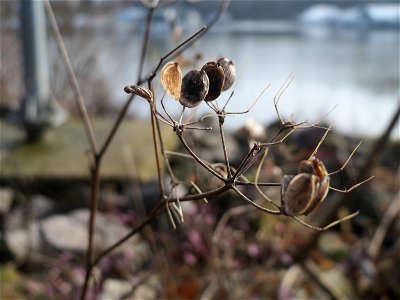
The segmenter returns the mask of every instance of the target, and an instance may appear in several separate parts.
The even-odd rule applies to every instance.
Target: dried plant
[[[282,95],[294,78],[291,74],[273,100],[280,126],[272,139],[255,143],[237,166],[231,164],[227,150],[224,125],[230,115],[249,113],[269,86],[266,87],[249,108],[241,112],[228,112],[227,107],[233,96],[233,91],[222,106],[219,99],[232,85],[236,77],[235,66],[229,58],[222,58],[206,64],[200,71],[192,70],[183,77],[178,63],[172,60],[207,32],[227,8],[229,1],[223,0],[215,16],[209,23],[162,57],[151,72],[146,75],[142,74],[143,64],[147,51],[151,25],[154,13],[159,3],[155,0],[147,5],[148,13],[142,46],[137,83],[123,88],[129,96],[102,145],[98,144],[94,131],[59,31],[49,1],[45,0],[46,8],[57,44],[78,104],[90,146],[91,160],[91,188],[89,232],[85,279],[80,298],[85,300],[94,267],[105,257],[131,237],[139,232],[164,211],[168,214],[172,226],[184,222],[185,217],[181,206],[181,202],[211,199],[228,191],[232,191],[241,199],[264,213],[287,216],[314,230],[323,231],[343,221],[354,217],[358,211],[323,227],[312,226],[298,217],[313,212],[325,198],[329,190],[347,193],[372,178],[366,179],[348,189],[340,190],[330,186],[330,177],[344,169],[359,145],[353,151],[340,169],[329,173],[326,169],[323,162],[315,157],[319,148],[332,126],[327,128],[319,125],[322,120],[315,123],[304,122],[284,121],[279,112],[278,104]],[[129,106],[136,96],[145,100],[150,110],[150,118],[160,193],[158,202],[151,212],[124,237],[104,251],[96,254],[93,240],[99,194],[100,180],[99,170],[104,156],[127,112]],[[326,132],[308,159],[300,163],[298,174],[284,176],[281,182],[270,183],[260,181],[260,171],[270,150],[284,143],[287,138],[297,130],[311,127],[318,128]],[[217,118],[218,128],[224,160],[216,163],[209,162],[198,155],[188,140],[188,132],[195,130],[202,130],[205,137],[212,128],[204,126],[205,118]],[[217,187],[201,191],[196,182],[192,180],[185,182],[178,180],[170,163],[170,155],[178,155],[192,160],[218,183]],[[169,127],[176,135],[186,153],[167,151],[161,130],[161,122]],[[166,94],[182,103],[182,113],[176,121],[167,110],[164,104]],[[192,117],[185,118],[185,110],[200,105],[209,105],[212,113],[192,122]],[[267,201],[273,208],[264,207],[241,190],[241,186],[251,186],[256,190],[261,198]],[[266,195],[265,188],[281,188],[281,205],[277,204]],[[166,93],[160,97],[156,97],[152,82],[159,74]],[[177,186],[190,184],[196,193],[178,197]],[[247,171],[257,166],[255,180],[251,181],[245,176]],[[171,189],[164,187],[166,175],[171,179]]]

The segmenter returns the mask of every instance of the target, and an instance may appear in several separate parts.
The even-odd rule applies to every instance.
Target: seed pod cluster
[[[231,87],[235,79],[236,75],[235,67],[232,61],[226,58],[222,58],[216,62],[209,62],[204,65],[200,71],[194,70],[190,71],[182,78],[181,70],[177,62],[168,62],[163,68],[161,72],[161,82],[168,95],[177,100],[184,106],[190,108],[195,107],[200,104],[202,100],[209,101],[213,101],[217,99],[223,91],[225,91]]]
[[[314,157],[313,157],[308,160],[302,161],[299,166],[299,173],[296,175],[286,176],[284,177],[282,202],[284,211],[289,215],[297,216],[302,215],[307,215],[313,211],[325,198],[329,190],[329,183],[330,179],[327,170],[321,161]]]

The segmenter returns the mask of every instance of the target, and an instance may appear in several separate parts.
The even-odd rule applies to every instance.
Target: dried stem
[[[148,9],[146,24],[145,29],[146,27],[145,33],[143,37],[142,47],[141,52],[139,66],[138,72],[137,81],[139,81],[142,75],[143,67],[147,51],[148,44],[150,33],[153,18],[156,7],[152,6],[151,5]]]
[[[228,176],[227,176],[229,180],[232,176],[232,174],[229,161],[228,154],[227,154],[225,138],[223,126],[224,124],[224,117],[219,117],[219,132],[220,132],[222,148],[224,156],[225,163],[227,168]]]
[[[209,31],[226,11],[229,5],[231,0],[223,0],[217,12],[211,20],[204,26],[204,30],[201,32],[199,32],[199,36],[196,39],[201,37]],[[192,46],[192,45],[195,41],[195,39],[192,39],[188,41],[183,45],[177,49],[172,53],[170,54],[174,54],[172,58],[178,56],[188,48]],[[158,70],[158,69],[159,68],[155,69]]]
[[[213,175],[219,179],[224,182],[227,180],[210,167],[197,156],[189,146],[185,140],[183,136],[183,133],[179,132],[177,132],[177,135],[182,144],[194,159],[207,170]]]
[[[159,62],[157,66],[153,69],[153,71],[149,73],[146,77],[141,79],[138,83],[137,85],[140,85],[147,81],[152,80],[154,79],[157,74],[157,72],[165,60],[174,54],[186,45],[191,42],[196,40],[203,35],[201,34],[206,31],[207,27],[208,26],[204,26],[198,31],[192,35],[179,45],[162,57],[161,57]]]
[[[103,155],[107,150],[124,118],[135,95],[131,94],[125,103],[110,131],[102,147],[101,146],[100,154]],[[153,71],[148,74],[145,79],[141,79],[137,81],[136,85],[141,85],[145,82],[152,81],[155,77],[158,74],[156,73],[164,61],[171,55],[176,51],[192,40],[198,38],[200,33],[204,31],[206,27],[204,27],[191,36],[160,59],[159,63]]]
[[[96,215],[98,204],[99,191],[100,183],[100,168],[101,158],[98,156],[96,156],[91,176],[91,183],[92,183],[91,187],[90,210],[90,215],[88,233],[89,236],[88,241],[88,246],[86,254],[86,271],[84,283],[81,295],[81,299],[85,299],[90,278],[91,274],[93,257],[94,251],[94,239],[95,227]]]
[[[261,206],[250,199],[236,188],[235,186],[232,186],[232,189],[243,199],[251,205],[264,212],[276,215],[280,215],[283,213],[279,210],[275,211],[276,210],[271,210]]]
[[[305,262],[298,263],[302,269],[317,286],[328,295],[328,299],[337,299],[336,295],[334,293],[328,285],[318,276],[319,270],[314,270],[314,266],[309,263]]]
[[[296,127],[290,127],[288,133],[284,135],[281,139],[277,140],[280,135],[289,128],[285,127],[282,127],[271,141],[266,143],[255,143],[254,145],[247,154],[238,167],[236,172],[233,176],[233,178],[237,178],[246,172],[269,147],[275,145],[281,144],[289,135],[293,133]]]
[[[160,160],[159,155],[157,138],[160,134],[160,132],[158,132],[158,128],[156,124],[157,120],[158,120],[155,115],[154,110],[154,106],[151,105],[150,108],[151,119],[152,135],[153,142],[155,154],[158,178],[160,193],[160,197],[162,197],[165,193],[164,186],[162,169]]]
[[[370,258],[374,260],[378,258],[382,244],[387,233],[391,225],[392,225],[396,218],[398,218],[400,213],[400,192],[394,198],[389,206],[386,211],[382,219],[371,240],[367,249],[367,252]]]
[[[81,92],[66,49],[53,11],[49,0],[45,0],[44,3],[47,14],[49,19],[50,27],[56,41],[57,46],[63,62],[66,68],[68,79],[72,87],[79,110],[80,115],[84,124],[86,133],[91,149],[92,154],[95,155],[98,153],[98,148],[93,128],[84,102],[83,97]]]
[[[160,201],[156,206],[155,206],[146,219],[145,219],[138,225],[134,228],[126,235],[118,241],[102,252],[95,258],[93,262],[91,267],[93,267],[99,263],[101,259],[108,255],[110,253],[117,248],[134,235],[139,232],[164,210],[167,200]],[[223,193],[229,189],[229,186],[225,185],[216,189],[206,192],[200,194],[196,194],[184,196],[179,198],[179,202],[183,202],[197,200],[202,200],[205,198],[210,198]],[[176,202],[178,198],[172,198],[167,201],[169,202]]]

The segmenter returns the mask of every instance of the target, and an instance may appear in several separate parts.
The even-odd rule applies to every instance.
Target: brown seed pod
[[[230,59],[226,58],[220,58],[217,63],[222,67],[225,75],[225,79],[223,88],[221,89],[224,91],[228,90],[233,84],[235,80],[236,76],[236,71],[235,67],[233,63]]]
[[[190,108],[194,107],[200,104],[205,98],[209,90],[209,80],[205,72],[203,71],[192,70],[185,75],[182,80],[182,86],[181,93],[179,101],[184,106]]]
[[[209,80],[209,89],[208,93],[205,98],[205,101],[212,101],[218,98],[222,92],[222,90],[224,83],[225,77],[223,68],[220,66],[215,62],[209,62],[203,66],[201,70],[205,72],[206,72],[207,75]]]
[[[325,167],[322,162],[314,157],[310,159],[301,162],[299,168],[299,173],[294,176],[284,176],[283,193],[282,201],[284,212],[291,216],[307,215],[315,209],[325,198],[329,190],[329,183],[330,179]]]
[[[161,71],[161,82],[168,95],[173,98],[177,100],[179,99],[181,91],[182,79],[182,74],[178,62],[167,62],[169,63],[165,64]]]
[[[150,90],[143,88],[139,86],[129,85],[131,86],[126,86],[124,89],[125,92],[129,94],[130,93],[137,95],[145,99],[149,102],[152,102],[153,100],[153,94]]]

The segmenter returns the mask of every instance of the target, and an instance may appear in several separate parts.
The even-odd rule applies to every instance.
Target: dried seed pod
[[[292,176],[284,176],[283,191],[283,195],[282,199],[284,211],[289,215],[297,216],[300,215],[307,215],[315,209],[319,203],[321,203],[325,198],[329,190],[329,183],[330,179],[325,167],[321,161],[314,157],[312,158],[301,162],[299,168],[299,174]]]
[[[209,90],[209,80],[205,72],[203,71],[192,70],[185,75],[182,80],[182,86],[181,93],[179,101],[184,106],[190,108],[194,107],[200,104],[205,98]]]
[[[206,72],[207,75],[209,80],[209,89],[208,93],[205,98],[205,101],[212,101],[218,98],[222,92],[222,90],[224,83],[225,77],[223,68],[220,66],[215,62],[209,62],[203,66],[201,70],[205,72]]]
[[[124,89],[125,92],[129,94],[130,93],[137,95],[145,99],[149,102],[152,102],[153,100],[153,94],[150,90],[143,88],[139,86],[129,85],[131,86],[126,86]]]
[[[225,75],[225,79],[223,89],[221,90],[225,91],[229,89],[233,84],[235,80],[236,76],[236,70],[234,65],[232,61],[227,58],[222,58],[218,60],[218,64],[222,67]]]
[[[179,99],[181,91],[182,79],[182,74],[178,62],[169,62],[162,68],[161,73],[161,82],[168,95],[173,98],[177,100]]]

